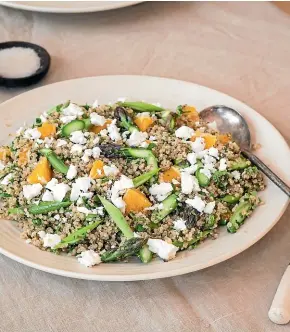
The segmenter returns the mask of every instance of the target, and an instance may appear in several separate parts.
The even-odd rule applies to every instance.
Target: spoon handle
[[[271,169],[264,164],[260,159],[249,151],[245,150],[243,150],[242,153],[255,165],[274,183],[289,197],[290,197],[290,187],[278,177],[275,173],[271,171]]]

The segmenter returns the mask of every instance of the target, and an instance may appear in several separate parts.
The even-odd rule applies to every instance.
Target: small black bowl
[[[49,69],[50,65],[50,55],[45,49],[38,45],[26,42],[18,41],[12,41],[8,42],[0,43],[0,51],[6,49],[14,47],[20,47],[33,49],[36,52],[40,59],[40,66],[38,70],[34,73],[28,77],[16,78],[7,78],[0,76],[0,86],[11,87],[23,87],[31,85],[36,83],[42,79],[47,73]]]

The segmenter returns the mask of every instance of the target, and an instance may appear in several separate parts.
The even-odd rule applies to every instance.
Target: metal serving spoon
[[[255,165],[274,183],[283,191],[290,197],[290,187],[285,183],[274,173],[256,156],[251,152],[251,136],[249,128],[245,120],[242,115],[233,109],[226,106],[220,105],[216,105],[207,108],[203,110],[199,113],[200,117],[206,122],[211,123],[215,123],[217,130],[223,133],[230,133],[235,141],[240,147],[243,154]]]

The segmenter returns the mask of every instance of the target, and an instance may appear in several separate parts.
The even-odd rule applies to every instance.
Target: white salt
[[[19,78],[28,77],[35,73],[39,69],[40,65],[40,59],[36,52],[32,48],[16,47],[9,48],[0,50],[0,76],[7,78]]]

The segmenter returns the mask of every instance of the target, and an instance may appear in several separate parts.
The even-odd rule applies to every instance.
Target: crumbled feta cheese
[[[165,183],[156,184],[152,185],[149,189],[150,194],[154,196],[156,196],[156,198],[158,201],[162,201],[172,192],[173,188],[171,184],[172,183],[167,183],[163,182]]]
[[[1,185],[7,185],[9,184],[11,179],[12,179],[13,175],[14,174],[10,173],[9,174],[5,176],[1,182]]]
[[[122,139],[120,133],[119,134],[120,129],[116,126],[116,119],[112,121],[107,128],[109,136],[112,139],[110,140],[116,141],[120,141]]]
[[[156,141],[156,136],[150,136],[149,139],[151,141]]]
[[[106,129],[102,129],[104,130],[101,130],[99,134],[103,137],[107,137],[108,135],[108,130]]]
[[[68,185],[64,183],[58,183],[58,180],[54,178],[52,180],[47,183],[46,188],[50,190],[51,192],[50,194],[46,192],[49,192],[47,191],[45,192],[42,198],[43,201],[50,201],[52,200],[61,202],[64,198],[66,194],[70,189],[69,185]],[[54,198],[52,199],[51,200],[51,195]]]
[[[37,128],[31,128],[27,129],[24,133],[24,138],[32,140],[36,140],[40,138],[41,136],[40,130],[39,132]]]
[[[188,199],[184,202],[187,202],[185,203],[191,206],[197,210],[199,212],[203,212],[204,209],[206,204],[199,196],[196,196],[192,199]]]
[[[30,200],[35,197],[36,197],[40,194],[42,189],[42,185],[38,183],[36,184],[28,185],[24,185],[23,188],[23,192],[24,198],[28,199],[26,200]]]
[[[81,131],[75,131],[71,133],[70,138],[71,142],[78,144],[84,145],[87,141],[87,139],[85,137],[83,132]]]
[[[95,137],[93,141],[94,146],[95,145],[99,143],[100,139],[99,137]]]
[[[179,138],[186,139],[184,140],[190,139],[193,135],[195,131],[191,128],[186,126],[182,126],[175,131],[175,136]]]
[[[236,169],[235,171],[231,172],[231,174],[235,180],[240,180],[241,175],[240,174]]]
[[[44,234],[46,235],[42,238],[43,240],[43,246],[46,247],[54,248],[57,244],[61,242],[61,237],[57,234]]]
[[[99,105],[98,100],[95,100],[92,105],[93,108],[97,108]]]
[[[141,112],[137,114],[136,117],[141,117],[139,118],[145,117],[150,118],[151,116],[150,112]]]
[[[226,158],[221,158],[220,160],[219,171],[225,171],[227,168],[227,163]]]
[[[106,166],[106,164],[103,168],[104,172],[106,176],[114,176],[118,174],[119,173],[119,169],[114,165],[113,164],[110,166]]]
[[[101,153],[101,149],[98,147],[94,147],[92,150],[92,155],[94,159],[100,158],[99,157]]]
[[[56,147],[60,147],[66,145],[67,145],[67,141],[62,139],[58,139],[56,143]]]
[[[198,165],[196,164],[194,165],[192,165],[188,167],[182,169],[182,172],[185,172],[189,174],[194,174],[196,171],[198,167]]]
[[[123,141],[124,139],[125,141],[130,134],[130,131],[124,131],[122,134]]]
[[[75,119],[79,116],[83,115],[83,111],[82,108],[75,104],[71,103],[67,106],[69,107],[64,108],[61,113],[63,115],[60,117],[60,121],[63,123],[68,123]]]
[[[46,185],[46,188],[50,190],[51,190],[56,186],[54,185],[58,184],[58,180],[56,178],[52,178]]]
[[[43,195],[42,197],[42,201],[54,201],[54,198],[52,193],[48,190],[46,190]]]
[[[105,117],[98,114],[94,112],[90,114],[90,118],[91,122],[93,125],[102,126],[106,123],[106,119]]]
[[[77,257],[79,263],[84,265],[87,267],[91,267],[95,265],[97,265],[101,263],[101,258],[98,253],[97,253],[92,250],[87,250],[85,251],[84,251],[78,256]]]
[[[173,178],[171,182],[173,182],[171,183],[177,185],[181,183],[177,180]]]
[[[84,132],[84,135],[87,139],[90,135],[90,132]]]
[[[54,217],[55,220],[60,220],[60,215],[58,214],[57,213]]]
[[[40,118],[42,123],[45,123],[47,120],[47,118],[42,114],[41,113]]]
[[[45,147],[48,148],[50,148],[52,143],[53,143],[54,139],[53,137],[49,138],[51,137],[45,137],[43,141],[45,143]]]
[[[84,154],[81,159],[86,163],[88,163],[90,159],[88,158],[92,156],[92,149],[86,149],[84,152]]]
[[[71,180],[76,177],[77,173],[77,167],[73,165],[70,165],[67,173],[66,176],[67,179]]]
[[[149,239],[147,243],[151,252],[155,253],[161,258],[164,260],[168,261],[176,256],[176,251],[177,253],[178,249],[177,247],[162,240],[158,239]]]
[[[217,160],[219,156],[219,152],[217,148],[212,147],[208,149],[208,154],[213,157],[215,157]]]
[[[185,220],[184,220],[181,218],[174,221],[174,226],[173,226],[175,230],[180,231],[186,230],[187,229],[186,225]]]
[[[148,136],[148,133],[144,132],[140,132],[136,130],[130,135],[130,136],[127,140],[127,144],[130,146],[140,146],[143,142],[147,140]]]
[[[145,148],[147,148],[149,145],[149,143],[148,143],[145,141],[141,143],[140,146],[140,147]]]
[[[191,142],[191,147],[193,152],[198,153],[204,150],[205,146],[205,143],[204,138],[200,137],[197,137],[194,142]]]
[[[194,191],[199,191],[200,189],[197,178],[194,176],[186,172],[181,172],[181,189],[182,193],[187,194],[189,194],[193,192]]]
[[[91,179],[88,177],[81,177],[77,179],[76,180],[74,184],[72,184],[72,188],[70,197],[71,201],[77,201],[79,197],[82,192],[85,193],[88,191],[91,185]]]
[[[19,136],[21,135],[24,129],[25,128],[21,127],[16,131],[16,135]]]
[[[71,148],[70,152],[73,154],[77,154],[79,155],[81,154],[83,149],[82,145],[78,144],[74,144]]]
[[[37,233],[42,240],[46,234],[44,231],[40,231]]]
[[[90,210],[85,207],[79,207],[78,205],[77,210],[77,211],[83,213],[87,215],[92,213],[91,210]]]
[[[197,156],[196,158],[196,154],[195,152],[191,152],[193,153],[189,153],[187,156],[187,159],[191,165],[192,165],[196,164]]]
[[[201,170],[200,168],[200,173],[204,174],[206,177],[210,179],[211,178],[211,174],[210,170],[206,168],[202,168]]]
[[[111,200],[114,205],[122,210],[124,210],[125,206],[125,203],[120,196],[122,194],[123,194],[125,189],[133,188],[134,186],[133,180],[124,175],[121,175],[120,180],[114,182],[114,183],[111,189]]]
[[[211,202],[207,203],[204,209],[204,213],[211,214],[213,211],[215,206],[215,202]]]
[[[36,142],[36,143],[40,145],[41,144],[45,141],[41,139],[37,139]]]

